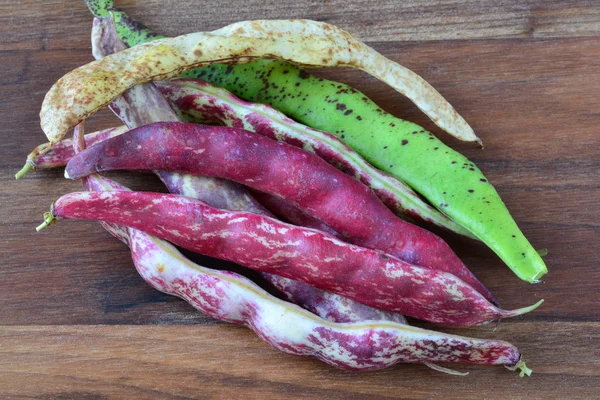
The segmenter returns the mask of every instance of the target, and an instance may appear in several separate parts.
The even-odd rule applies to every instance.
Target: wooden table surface
[[[314,73],[355,85],[390,112],[423,125],[477,163],[498,190],[520,226],[536,248],[549,248],[545,259],[550,272],[539,285],[529,285],[517,279],[485,246],[447,234],[442,235],[507,308],[524,306],[545,298],[543,306],[528,315],[483,327],[439,330],[472,336],[507,340],[518,346],[535,374],[525,379],[500,367],[459,366],[469,377],[448,376],[419,365],[399,365],[382,371],[363,373],[340,371],[313,359],[294,357],[272,350],[247,328],[215,322],[178,299],[152,290],[134,271],[128,250],[95,223],[63,222],[40,233],[33,231],[52,201],[64,193],[80,190],[80,184],[62,179],[62,170],[33,173],[16,182],[13,177],[32,148],[45,140],[37,118],[44,94],[57,79],[70,70],[92,60],[89,43],[91,16],[81,1],[0,1],[0,128],[2,136],[0,171],[2,201],[0,211],[0,398],[361,398],[591,399],[600,397],[600,95],[600,8],[597,1],[477,1],[473,0],[383,1],[205,1],[200,8],[177,1],[117,1],[128,13],[166,35],[213,29],[241,19],[304,17],[336,24],[352,32],[386,56],[414,70],[436,87],[460,112],[485,142],[485,150],[450,139],[403,97],[361,72],[349,70],[319,70]],[[128,174],[120,180],[135,188],[161,189],[156,179]],[[116,118],[105,110],[89,120],[88,130],[116,125]]]

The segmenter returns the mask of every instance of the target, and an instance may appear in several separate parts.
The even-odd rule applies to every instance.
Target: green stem
[[[48,212],[44,213],[44,219],[43,223],[36,227],[36,231],[38,231],[38,232],[44,228],[56,222],[56,220],[52,212]]]
[[[21,178],[30,171],[35,169],[34,168],[28,161],[22,168],[22,169],[15,174],[15,179],[17,179],[17,180]]]
[[[520,360],[515,365],[511,367],[505,366],[508,370],[515,371],[519,370],[519,374],[520,378],[526,376],[524,375],[531,376],[532,372],[533,372],[526,364],[522,359],[518,359]]]

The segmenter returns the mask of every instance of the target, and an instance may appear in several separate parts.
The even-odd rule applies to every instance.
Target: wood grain
[[[337,24],[359,36],[385,55],[422,75],[456,107],[486,144],[484,151],[451,139],[432,125],[410,102],[363,73],[346,69],[318,70],[314,73],[356,86],[390,112],[423,125],[477,163],[497,189],[534,247],[550,249],[546,259],[550,272],[541,284],[532,286],[520,281],[483,245],[442,233],[459,255],[508,308],[523,306],[544,297],[546,303],[533,313],[495,326],[441,330],[467,335],[508,340],[519,346],[535,373],[524,380],[502,368],[460,367],[472,373],[466,378],[449,377],[416,365],[401,365],[382,371],[362,374],[339,371],[317,361],[276,353],[247,329],[219,323],[199,313],[180,300],[151,290],[134,272],[128,250],[94,223],[64,221],[37,235],[34,230],[52,201],[66,192],[79,190],[80,184],[62,179],[62,170],[39,172],[16,182],[13,177],[32,148],[45,140],[39,126],[38,110],[46,90],[64,73],[92,59],[89,44],[90,15],[82,2],[0,2],[0,92],[0,130],[3,140],[0,152],[0,257],[3,261],[0,288],[0,398],[330,398],[466,398],[591,399],[600,397],[600,296],[599,292],[600,168],[600,10],[595,1],[472,1],[462,0],[392,1],[262,2],[206,1],[200,10],[192,2],[162,1],[117,1],[124,9],[150,26],[168,35],[215,28],[240,19],[306,17]],[[112,174],[133,189],[164,190],[154,177],[131,174]],[[89,120],[89,130],[118,124],[110,112],[104,111]],[[200,256],[196,260],[212,267],[233,267]]]

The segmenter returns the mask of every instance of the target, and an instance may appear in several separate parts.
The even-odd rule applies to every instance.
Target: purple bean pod
[[[75,153],[73,150],[73,141],[70,139],[65,139],[48,149],[51,143],[45,143],[36,147],[27,157],[25,166],[14,176],[19,179],[31,170],[55,168],[65,166]],[[85,135],[86,146],[89,147],[99,142],[126,132],[129,128],[121,126],[98,131]]]
[[[358,154],[335,136],[323,131],[313,129],[294,121],[271,106],[247,102],[240,99],[226,90],[197,79],[175,79],[170,81],[156,82],[158,89],[180,115],[191,121],[206,123],[220,123],[228,126],[245,129],[311,151],[346,173],[354,177],[371,188],[374,192],[390,209],[403,218],[414,219],[430,223],[476,240],[479,240],[464,228],[425,202],[405,183],[373,167]]]
[[[302,281],[318,288],[336,293],[373,307],[401,313],[428,321],[451,326],[469,326],[524,314],[537,308],[542,302],[518,310],[502,310],[489,303],[481,294],[452,274],[412,265],[381,252],[348,244],[320,231],[295,226],[253,213],[215,209],[200,201],[183,196],[148,192],[81,192],[66,194],[57,200],[48,216],[50,222],[53,216],[70,219],[101,220],[139,229],[192,251],[209,256],[233,262],[253,269]]]

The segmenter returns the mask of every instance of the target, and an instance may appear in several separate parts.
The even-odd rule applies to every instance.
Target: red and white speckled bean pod
[[[217,122],[228,126],[245,129],[313,152],[334,166],[359,180],[371,188],[376,195],[397,215],[427,222],[477,240],[471,233],[426,203],[405,183],[373,167],[358,154],[335,136],[325,132],[313,129],[294,121],[276,109],[267,105],[251,103],[240,99],[226,90],[197,79],[175,79],[170,81],[156,82],[157,87],[178,113],[184,117],[195,122],[212,123]]]
[[[75,219],[101,220],[140,229],[192,251],[237,263],[250,268],[302,281],[318,288],[340,294],[372,307],[400,313],[440,324],[459,326],[474,325],[498,319],[519,315],[535,309],[541,302],[526,308],[510,311],[502,310],[494,306],[475,290],[453,275],[436,270],[414,266],[378,251],[351,245],[319,231],[293,226],[258,214],[219,210],[187,197],[155,193],[124,192],[106,193],[81,192],[64,195],[53,206],[53,216]]]
[[[324,222],[352,243],[380,250],[413,264],[452,273],[472,286],[490,300],[495,300],[491,294],[464,265],[443,240],[434,234],[400,219],[387,208],[368,187],[333,167],[319,157],[302,149],[236,128],[205,126],[193,124],[163,122],[144,126],[98,144],[76,156],[70,161],[65,172],[66,177],[78,178],[94,172],[118,169],[157,169],[190,174],[212,176],[229,179],[282,198],[312,216]]]
[[[30,170],[55,168],[65,166],[75,153],[73,150],[73,141],[70,139],[65,139],[56,144],[48,150],[50,144],[46,143],[38,146],[28,155],[25,166],[16,174],[16,178],[18,179],[25,175]],[[127,127],[122,126],[98,131],[85,135],[85,139],[87,147],[106,139],[112,137],[119,135],[127,131]]]
[[[430,363],[449,362],[494,365],[503,365],[512,370],[521,369],[521,375],[532,373],[521,359],[519,351],[511,344],[503,341],[474,339],[425,330],[394,322],[373,320],[356,322],[336,323],[320,318],[301,308],[273,297],[246,278],[232,272],[207,269],[189,261],[172,245],[136,229],[126,229],[127,237],[121,239],[121,228],[109,223],[107,230],[130,245],[135,266],[138,272],[148,284],[160,291],[182,298],[195,308],[216,319],[246,326],[256,332],[260,338],[276,349],[289,354],[301,356],[312,356],[338,368],[354,370],[373,370],[385,368],[398,363],[424,363],[435,369]],[[98,190],[128,190],[118,184],[94,174],[87,181],[88,188]]]
[[[253,330],[272,347],[289,354],[304,356],[313,356],[336,367],[355,370],[372,370],[384,368],[400,362],[454,362],[501,365],[525,367],[516,348],[509,343],[501,341],[472,339],[439,333],[390,322],[374,321],[339,324],[326,321],[298,307],[270,296],[249,280],[232,272],[210,270],[197,265],[182,257],[174,246],[154,238],[138,230],[131,229],[132,256],[137,270],[144,279],[156,289],[182,298],[194,307],[216,319],[247,326]]]

